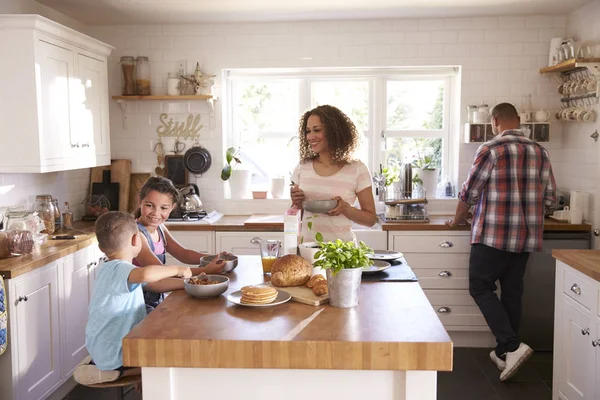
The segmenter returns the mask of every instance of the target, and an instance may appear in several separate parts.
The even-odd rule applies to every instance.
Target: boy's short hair
[[[127,213],[119,211],[109,211],[99,217],[95,224],[95,231],[99,246],[103,252],[115,252],[123,249],[130,244],[132,235],[138,233],[138,228],[133,216]]]

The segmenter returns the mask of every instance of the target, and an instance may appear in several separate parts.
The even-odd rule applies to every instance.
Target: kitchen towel
[[[7,345],[7,316],[5,290],[4,281],[1,275],[0,277],[0,355],[6,351]]]
[[[404,258],[400,258],[400,259],[389,261],[393,266],[385,270],[377,273],[363,274],[362,277],[362,282],[417,282],[418,279]]]
[[[570,210],[580,211],[582,216],[582,220],[586,220],[588,216],[587,207],[588,209],[588,193],[580,190],[574,190],[570,191],[570,195],[569,206]]]

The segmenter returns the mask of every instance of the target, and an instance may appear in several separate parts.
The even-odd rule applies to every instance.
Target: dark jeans
[[[472,244],[470,253],[469,272],[469,292],[479,307],[497,341],[496,354],[501,356],[508,352],[515,351],[521,343],[518,336],[518,330],[522,314],[521,305],[523,290],[523,278],[529,253],[514,253],[497,249],[481,244]],[[501,290],[501,299],[495,294],[496,286],[496,281],[499,281]]]

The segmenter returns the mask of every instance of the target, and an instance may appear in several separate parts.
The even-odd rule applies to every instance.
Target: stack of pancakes
[[[245,304],[265,304],[272,303],[276,298],[278,293],[277,290],[269,286],[259,285],[252,285],[250,286],[246,286],[241,288],[242,295],[241,302]]]

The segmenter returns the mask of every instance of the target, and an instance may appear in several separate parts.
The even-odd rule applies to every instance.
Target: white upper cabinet
[[[3,128],[0,135],[5,151],[0,159],[0,173],[34,172],[39,173],[91,167],[110,164],[110,153],[108,107],[107,57],[114,48],[97,40],[37,15],[0,15],[0,52],[12,55],[0,64],[0,124]]]

